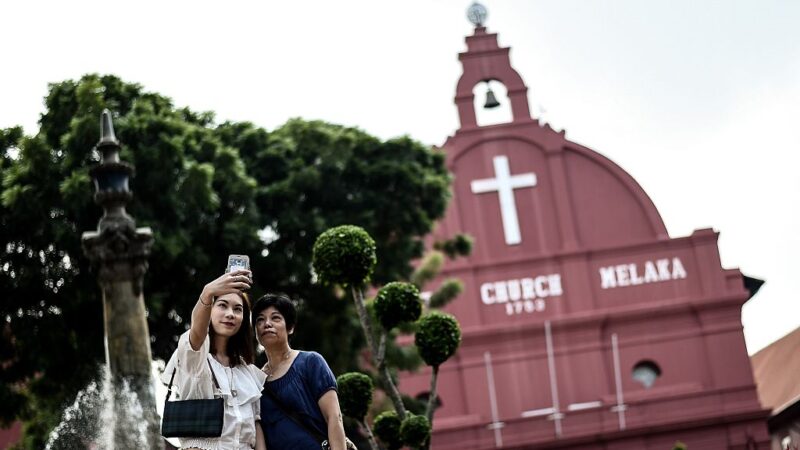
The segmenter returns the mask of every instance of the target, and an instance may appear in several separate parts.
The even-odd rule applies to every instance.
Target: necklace
[[[291,347],[283,356],[281,360],[276,363],[275,367],[272,366],[269,359],[265,365],[265,371],[268,380],[280,367],[283,363],[288,360],[292,352]]]
[[[220,362],[216,355],[211,355],[223,368],[229,383],[230,390],[233,397],[237,397],[238,393],[233,384],[233,369],[225,365]]]
[[[232,371],[234,369],[226,367],[225,370],[227,378],[228,376],[229,386],[231,391],[231,395],[234,397],[238,397],[238,393],[233,384],[233,379],[234,379]]]

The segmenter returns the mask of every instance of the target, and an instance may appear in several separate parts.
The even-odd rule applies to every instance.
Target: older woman
[[[337,393],[336,381],[328,365],[322,356],[315,352],[294,350],[290,347],[289,338],[295,331],[297,314],[294,304],[287,296],[268,294],[258,300],[253,307],[253,321],[258,341],[266,350],[268,361],[262,369],[267,378],[261,398],[261,423],[268,450],[319,450],[321,441],[306,428],[314,429],[314,434],[326,438],[332,450],[345,450],[345,436]],[[302,421],[305,427],[297,423],[284,410],[288,411]],[[273,394],[282,405],[276,404]]]

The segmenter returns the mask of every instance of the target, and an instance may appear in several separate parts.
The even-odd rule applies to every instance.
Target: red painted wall
[[[743,337],[739,310],[748,297],[740,271],[721,268],[715,232],[704,228],[687,237],[670,238],[654,204],[631,176],[601,154],[573,142],[529,116],[526,85],[510,65],[509,48],[498,48],[496,36],[479,27],[467,40],[468,51],[459,55],[464,68],[455,96],[462,127],[444,143],[448,166],[455,176],[453,201],[431,240],[465,232],[476,238],[472,256],[448,262],[437,282],[455,276],[464,282],[465,292],[445,309],[459,318],[464,338],[459,353],[440,368],[439,394],[443,404],[435,416],[433,449],[543,448],[614,449],[669,449],[679,439],[692,450],[743,449],[750,442],[767,449],[766,411],[759,406]],[[484,80],[500,80],[508,89],[512,123],[477,127],[472,89]],[[496,180],[505,159],[513,183],[519,183],[510,197],[519,231],[518,243],[504,225],[500,193],[476,186],[475,180]],[[649,389],[632,378],[632,369],[642,361],[656,362],[662,374]],[[412,395],[428,391],[429,372],[402,375],[401,390]],[[546,322],[552,331],[552,365],[547,355]],[[617,336],[619,369],[615,369],[612,335]],[[562,414],[558,419],[541,411],[549,408]]]
[[[8,428],[4,428],[0,429],[0,448],[8,448],[12,445],[18,442],[21,438],[22,429],[21,422],[13,422]]]

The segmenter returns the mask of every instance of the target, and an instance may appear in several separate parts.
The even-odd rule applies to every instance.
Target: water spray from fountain
[[[107,366],[103,366],[101,379],[90,383],[86,388],[79,392],[73,404],[65,409],[62,420],[50,434],[45,450],[65,450],[84,449],[103,450],[126,449],[144,449],[151,448],[148,442],[147,424],[145,415],[136,393],[131,390],[131,386],[124,379],[121,385],[114,384]]]

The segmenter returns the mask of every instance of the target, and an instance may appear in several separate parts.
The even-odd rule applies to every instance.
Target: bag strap
[[[169,383],[165,400],[167,402],[172,392],[172,387],[177,367],[177,363],[173,370]],[[208,358],[207,357],[207,361],[211,373],[212,379],[216,388],[218,392],[221,392],[221,389],[219,385],[213,369]]]
[[[317,430],[307,424],[302,420],[297,412],[289,409],[278,397],[272,389],[268,386],[268,382],[265,382],[263,391],[269,396],[280,410],[319,442],[322,443],[327,440],[327,437],[323,435]]]
[[[173,371],[169,382],[168,389],[166,394],[165,403],[169,401],[170,396],[172,392],[172,388],[173,382],[175,375],[177,366],[173,368]]]
[[[210,358],[209,360],[207,356],[207,361],[212,377],[212,379],[216,388],[218,392],[221,392],[221,389],[219,385],[213,369],[210,363]]]

